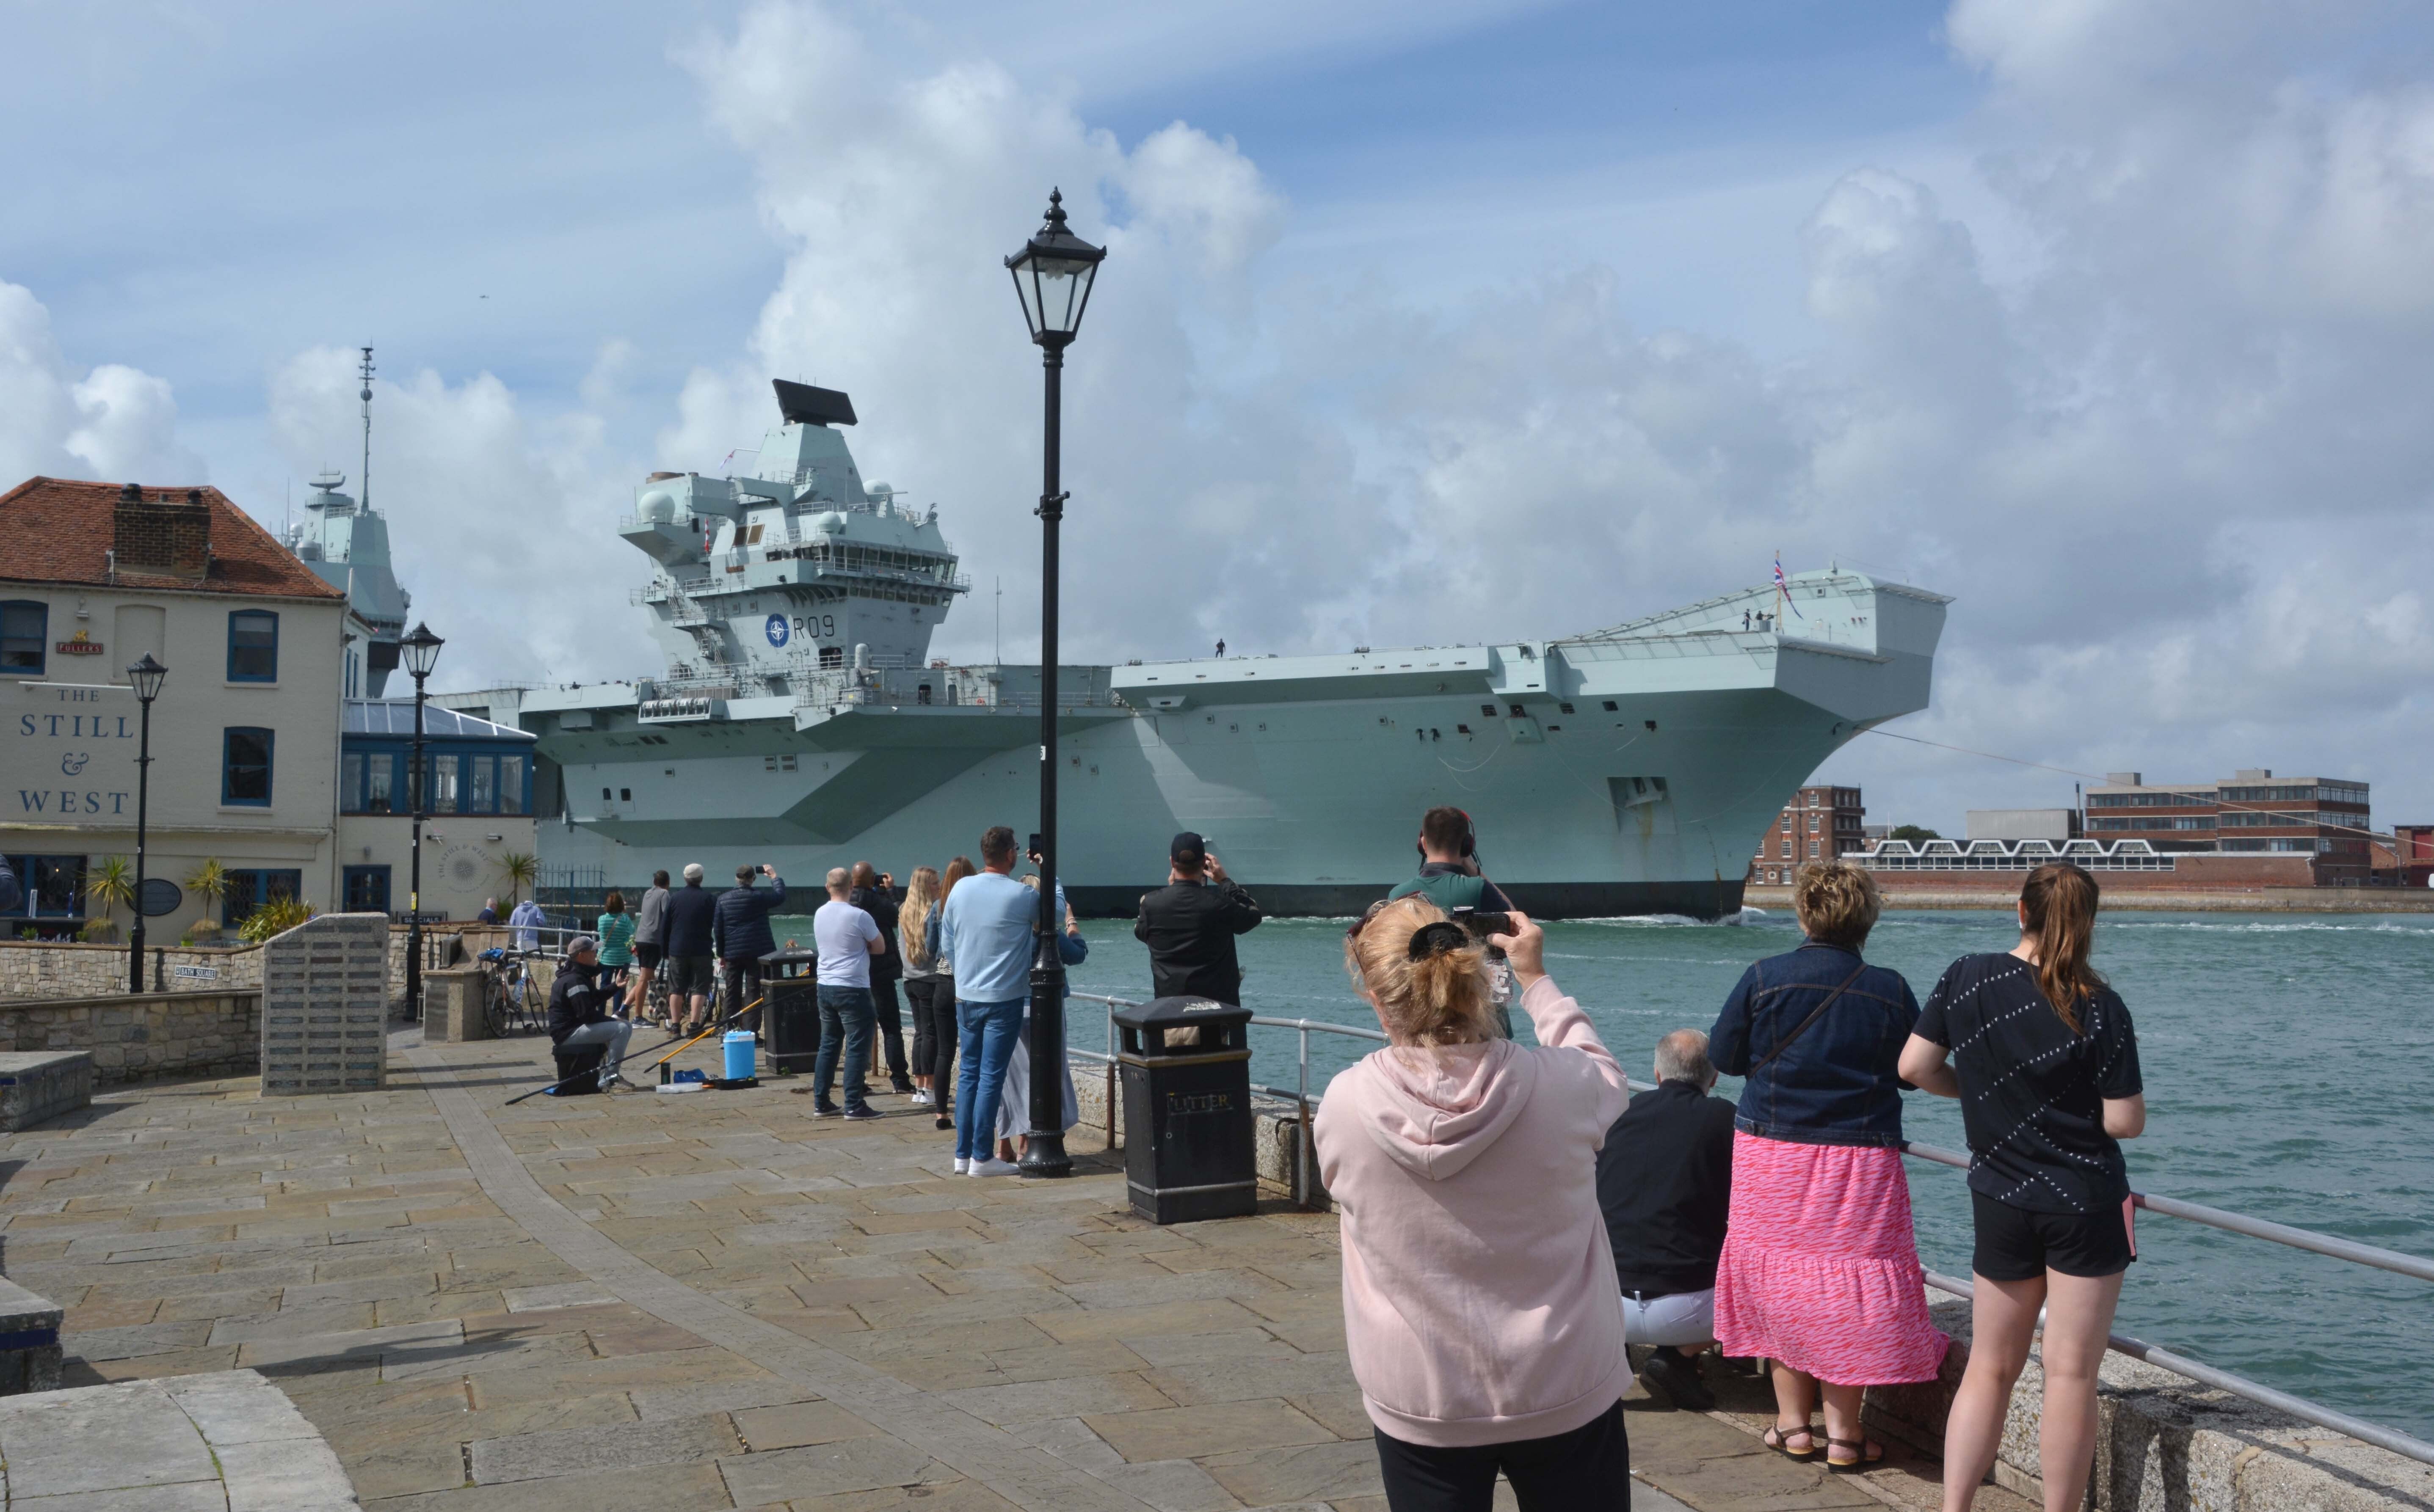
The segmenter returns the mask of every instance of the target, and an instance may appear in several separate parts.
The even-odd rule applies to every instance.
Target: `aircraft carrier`
[[[1947,598],[1846,570],[1810,571],[1601,630],[1543,640],[1059,668],[1060,867],[1080,911],[1128,915],[1141,892],[1164,882],[1168,837],[1195,829],[1271,912],[1352,914],[1414,872],[1417,819],[1431,805],[1455,804],[1474,815],[1486,872],[1526,909],[1544,917],[1736,914],[1750,856],[1791,792],[1837,748],[1869,726],[1926,707]],[[779,381],[780,419],[746,475],[652,474],[616,531],[653,564],[635,598],[667,656],[665,671],[612,685],[458,693],[435,700],[537,735],[544,876],[583,894],[699,860],[720,881],[740,862],[767,860],[799,882],[866,858],[896,875],[971,855],[987,825],[1036,828],[1040,681],[1037,665],[951,665],[929,656],[931,637],[970,586],[937,520],[859,473],[840,428],[857,420],[845,393]]]

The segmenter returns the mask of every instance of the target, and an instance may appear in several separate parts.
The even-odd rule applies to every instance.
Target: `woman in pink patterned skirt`
[[[1810,1422],[1823,1385],[1827,1469],[1856,1471],[1882,1459],[1883,1447],[1864,1437],[1860,1411],[1865,1386],[1933,1380],[1948,1342],[1928,1317],[1901,1158],[1900,1054],[1921,1012],[1905,979],[1889,969],[1866,965],[1859,953],[1881,909],[1875,882],[1861,867],[1836,862],[1805,867],[1795,881],[1794,907],[1807,939],[1799,950],[1756,962],[1736,986],[1710,1035],[1710,1056],[1719,1071],[1746,1078],[1738,1111],[1728,1231],[1718,1271],[1714,1320],[1723,1352],[1771,1360],[1778,1411],[1766,1443],[1794,1459],[1814,1459],[1821,1449]]]

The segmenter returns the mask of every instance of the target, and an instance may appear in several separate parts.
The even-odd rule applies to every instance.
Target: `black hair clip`
[[[1440,920],[1423,926],[1413,934],[1407,947],[1408,959],[1416,961],[1437,955],[1464,948],[1467,943],[1467,934],[1460,925]]]

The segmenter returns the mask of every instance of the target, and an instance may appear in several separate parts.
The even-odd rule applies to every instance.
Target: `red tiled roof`
[[[0,496],[0,581],[112,586],[107,554],[113,545],[120,484],[36,476]],[[113,586],[157,591],[227,593],[335,600],[344,597],[215,488],[205,486],[198,491],[211,511],[211,568],[204,580],[118,571]],[[142,484],[146,499],[186,500],[191,485],[162,487]]]

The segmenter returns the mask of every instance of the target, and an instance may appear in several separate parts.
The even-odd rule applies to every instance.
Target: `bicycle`
[[[534,1004],[538,994],[525,958],[496,947],[482,952],[485,978],[483,1013],[491,1038],[505,1038],[513,1033],[538,1031],[545,1027]]]

